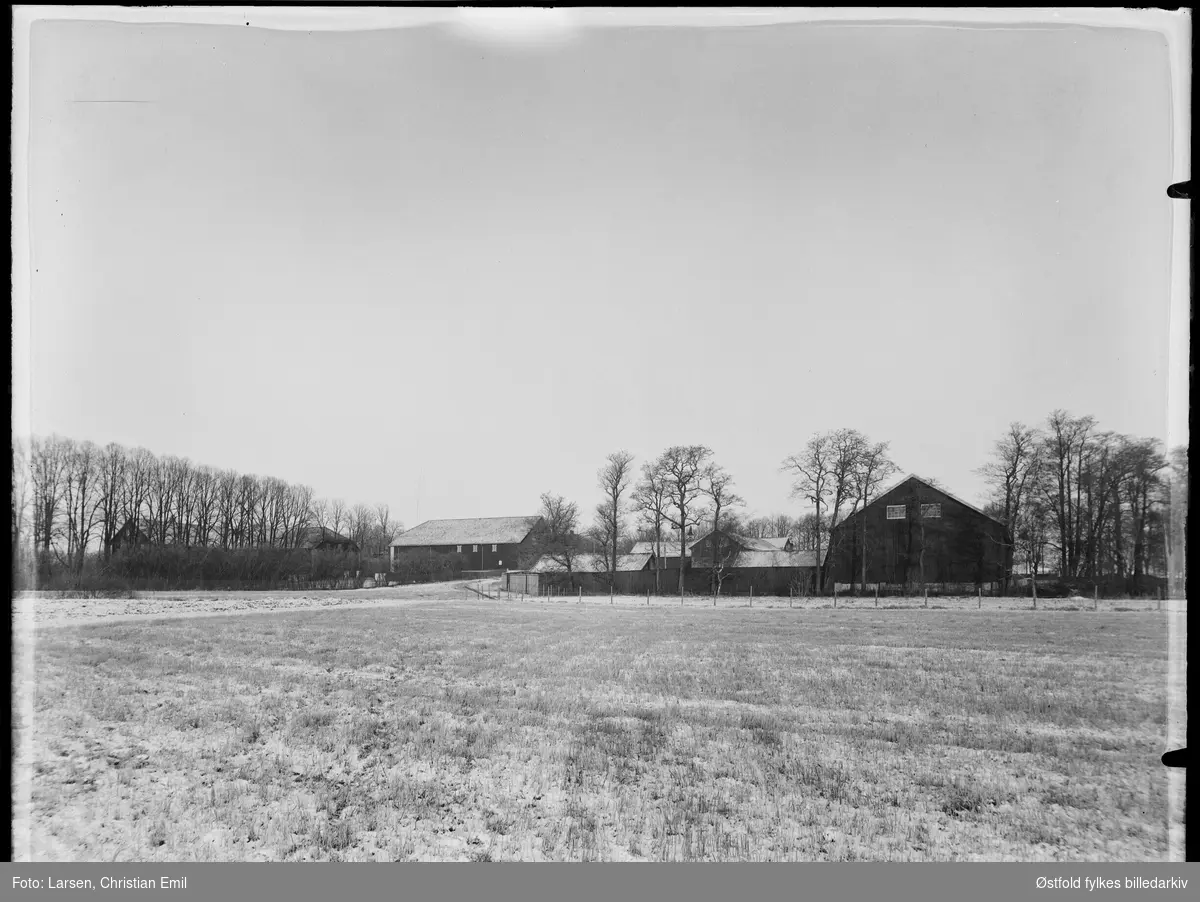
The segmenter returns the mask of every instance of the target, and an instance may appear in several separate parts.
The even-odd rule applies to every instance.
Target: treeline
[[[1102,430],[1094,418],[1056,410],[1038,427],[1014,422],[996,442],[991,459],[978,470],[992,488],[992,499],[986,510],[1007,526],[1006,573],[1053,574],[1063,579],[1118,584],[1131,593],[1140,591],[1142,578],[1150,573],[1178,581],[1183,580],[1185,531],[1189,488],[1187,451],[1184,446],[1165,453],[1159,441]]]
[[[1166,456],[1159,441],[1099,430],[1095,419],[1054,411],[1039,428],[1014,423],[996,443],[993,458],[980,468],[993,493],[984,511],[1006,525],[1003,591],[1020,575],[1053,575],[1067,583],[1085,579],[1108,590],[1138,594],[1145,576],[1168,577],[1180,585],[1184,575],[1184,540],[1188,495],[1187,450],[1181,446]],[[784,459],[779,468],[793,478],[792,497],[807,509],[801,516],[743,517],[744,500],[734,491],[734,480],[705,445],[672,446],[637,469],[629,452],[609,454],[596,476],[603,500],[585,524],[575,503],[551,492],[543,493],[540,513],[546,525],[535,550],[571,573],[584,553],[613,582],[618,558],[637,541],[655,541],[661,556],[681,555],[690,539],[712,529],[755,537],[791,536],[795,549],[818,552],[817,586],[828,589],[820,564],[835,526],[876,499],[901,471],[890,456],[889,442],[875,442],[856,429],[844,428],[813,435],[800,450]],[[704,564],[718,593],[727,557],[718,541]],[[677,585],[682,593],[685,576],[680,572]],[[656,572],[656,591],[663,588]],[[936,487],[936,478],[922,477]]]
[[[840,430],[813,438],[803,451],[788,458],[782,466],[796,478],[795,496],[814,502],[813,513],[795,518],[785,515],[747,519],[744,514],[745,501],[735,490],[735,481],[706,445],[674,445],[635,470],[633,456],[623,450],[610,455],[597,473],[597,485],[604,499],[595,509],[591,525],[582,525],[577,505],[552,492],[543,494],[541,512],[547,527],[537,548],[568,572],[576,570],[576,559],[589,551],[611,583],[618,558],[637,541],[652,541],[657,548],[655,590],[662,591],[662,557],[683,557],[691,540],[710,531],[721,530],[711,541],[703,564],[713,591],[719,593],[737,553],[737,545],[725,540],[724,535],[747,535],[757,537],[792,537],[797,550],[819,550],[840,515],[872,499],[882,482],[896,470],[888,458],[888,443],[876,443],[854,430]],[[682,568],[675,575],[679,592],[684,593],[687,577]]]
[[[311,487],[278,479],[195,464],[186,458],[156,455],[143,448],[129,449],[114,442],[103,447],[54,435],[13,442],[13,554],[19,570],[36,568],[43,579],[63,572],[81,574],[87,565],[101,565],[111,573],[134,568],[143,577],[159,575],[148,561],[161,560],[161,575],[184,560],[224,561],[227,568],[237,555],[205,553],[300,549],[311,539],[314,526],[348,538],[356,544],[365,559],[386,554],[391,541],[404,527],[391,519],[388,504],[350,506],[340,499],[317,498]],[[196,549],[197,554],[147,552],[147,548]],[[258,559],[248,557],[238,565],[245,572],[254,572]],[[119,542],[125,548],[120,566],[113,562]]]

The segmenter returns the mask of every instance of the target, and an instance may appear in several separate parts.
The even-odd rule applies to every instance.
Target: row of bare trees
[[[667,449],[635,470],[634,456],[624,450],[609,454],[597,472],[597,485],[603,500],[596,506],[591,524],[583,528],[577,504],[551,492],[542,495],[540,513],[546,525],[535,551],[552,559],[569,574],[576,571],[579,558],[588,552],[611,584],[615,579],[619,559],[637,539],[653,541],[656,549],[655,591],[661,591],[662,558],[676,552],[682,559],[687,553],[687,543],[697,528],[739,532],[745,527],[736,514],[745,502],[734,490],[734,477],[713,459],[712,449],[702,445],[678,445]],[[718,545],[713,556],[713,576],[719,583],[734,547],[722,550]],[[684,593],[684,572],[680,569],[678,587]]]
[[[988,481],[993,493],[988,512],[1006,525],[1005,572],[1011,580],[1013,572],[1056,573],[1065,580],[1117,581],[1139,592],[1143,575],[1168,571],[1172,578],[1182,579],[1184,534],[1188,493],[1187,448],[1176,448],[1168,457],[1159,441],[1102,430],[1093,417],[1054,410],[1039,427],[1013,422],[994,446],[992,457],[978,472]]]
[[[114,442],[103,447],[54,435],[13,442],[13,554],[30,547],[43,560],[51,559],[79,573],[89,552],[110,559],[119,536],[146,544],[229,549],[260,548],[295,548],[302,543],[312,527],[322,527],[353,540],[365,556],[383,554],[403,526],[391,518],[388,504],[350,505],[340,499],[317,498],[309,486],[195,464],[183,457],[155,455],[143,448],[129,449]]]

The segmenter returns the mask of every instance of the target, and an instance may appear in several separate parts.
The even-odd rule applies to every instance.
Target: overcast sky
[[[594,473],[608,452],[624,447],[644,462],[672,444],[707,444],[735,478],[751,513],[801,512],[778,465],[816,432],[850,426],[891,445],[896,463],[978,503],[984,487],[974,472],[1009,421],[1039,422],[1055,407],[1095,416],[1105,429],[1166,438],[1172,103],[1166,41],[1154,32],[1076,28],[1025,30],[817,26],[589,30],[566,42],[501,46],[438,28],[322,33],[211,26],[40,23],[33,26],[29,161],[33,430],[131,446],[311,485],[322,496],[389,504],[402,520],[534,513],[544,490],[567,495],[589,514],[598,499]]]

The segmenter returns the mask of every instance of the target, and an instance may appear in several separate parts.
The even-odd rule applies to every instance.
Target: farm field
[[[772,601],[652,600],[518,601],[406,598],[398,588],[392,605],[88,623],[37,629],[32,791],[35,858],[71,860],[1165,860],[1168,855],[1168,779],[1158,761],[1167,741],[1167,615],[1145,611],[1027,611],[932,607],[879,608],[867,599],[837,610]]]

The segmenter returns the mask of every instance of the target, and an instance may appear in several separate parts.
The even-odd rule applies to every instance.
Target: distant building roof
[[[605,572],[605,561],[602,555],[581,552],[572,559],[572,572]],[[628,554],[618,556],[616,570],[620,572],[634,572],[644,570],[651,560],[651,554]],[[530,568],[530,572],[566,572],[566,566],[548,556],[543,556]]]
[[[770,544],[771,546],[780,550],[785,550],[789,542],[792,541],[791,537],[785,536],[781,537],[764,537],[758,541]]]
[[[770,551],[744,551],[738,554],[731,565],[737,568],[811,568],[815,569],[817,565],[817,555],[816,551],[787,552],[779,550]],[[822,556],[827,557],[827,550],[823,548]]]
[[[391,547],[415,547],[478,544],[519,544],[525,540],[542,518],[538,516],[429,520],[400,535],[391,542]]]
[[[787,541],[787,538],[777,539],[760,539],[727,532],[721,531],[730,541],[734,542],[747,551],[767,551],[782,550]],[[712,535],[715,530],[709,530],[689,544],[693,546]]]
[[[347,545],[355,545],[354,541],[327,528],[317,526],[304,528],[300,532],[297,544],[299,548],[314,548],[322,544]]]
[[[665,535],[658,544],[662,551],[664,556],[678,556],[679,544],[678,534]],[[636,554],[654,554],[656,544],[653,540],[636,542],[630,552]],[[689,552],[696,539],[685,540],[685,546]]]

